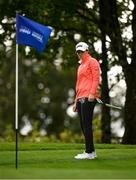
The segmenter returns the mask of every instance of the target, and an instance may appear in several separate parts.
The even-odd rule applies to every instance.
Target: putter
[[[122,110],[122,108],[114,105],[105,103],[100,99],[96,98],[98,99],[96,99],[98,103],[106,106],[112,108],[120,110]]]

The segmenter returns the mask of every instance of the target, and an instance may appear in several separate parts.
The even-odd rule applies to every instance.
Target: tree
[[[25,0],[14,0],[6,1],[2,0],[0,3],[1,10],[0,15],[2,33],[0,39],[1,74],[0,83],[4,82],[0,90],[1,94],[1,103],[2,109],[0,112],[0,123],[4,126],[4,122],[2,121],[5,117],[10,122],[12,121],[14,106],[14,96],[10,99],[11,93],[14,94],[14,70],[15,48],[15,17],[16,11],[18,11],[30,18],[43,24],[53,26],[53,34],[44,54],[38,54],[32,49],[27,52],[24,47],[20,47],[20,96],[20,120],[24,114],[29,114],[30,119],[34,120],[40,119],[41,112],[52,118],[51,124],[48,127],[49,133],[53,132],[57,134],[65,128],[65,119],[68,119],[65,113],[67,105],[68,93],[70,88],[74,89],[77,65],[75,54],[73,52],[75,45],[78,41],[85,41],[90,45],[91,53],[96,59],[100,59],[102,56],[102,95],[106,102],[110,102],[107,75],[108,68],[107,55],[107,50],[112,53],[113,57],[118,56],[119,60],[114,60],[113,64],[119,64],[123,67],[123,71],[126,79],[127,89],[125,111],[125,123],[126,129],[124,137],[124,142],[128,143],[131,137],[131,127],[133,133],[136,127],[131,125],[135,123],[135,113],[133,108],[135,104],[135,98],[130,97],[133,93],[133,97],[135,97],[135,82],[132,77],[135,77],[135,28],[135,8],[133,12],[133,48],[131,48],[133,52],[130,65],[127,61],[127,57],[126,50],[130,48],[130,43],[123,39],[121,35],[124,27],[127,27],[128,23],[126,24],[121,23],[118,19],[120,16],[127,8],[123,3],[114,0],[108,1],[102,0],[98,1],[78,0],[73,1],[65,0],[62,1],[58,0],[46,0],[46,2],[43,0],[27,0],[27,4]],[[109,109],[103,107],[102,117],[103,127],[103,142],[110,142],[111,133],[110,130],[110,114]],[[102,43],[103,54],[96,51],[94,44],[101,39]],[[110,47],[106,47],[106,36],[110,37],[111,42]],[[8,48],[4,45],[6,40],[10,41],[11,43]],[[65,79],[69,79],[68,76],[74,79],[74,82],[70,81],[66,82]],[[49,103],[44,103],[47,97]],[[13,112],[6,114],[9,109]],[[9,89],[5,89],[7,83]],[[59,62],[59,66],[55,65]]]
[[[25,49],[20,47],[19,53],[20,53],[19,63],[20,70],[19,68],[20,96],[20,106],[19,113],[20,121],[24,114],[28,114],[29,118],[34,120],[40,118],[38,114],[39,108],[45,110],[47,115],[52,117],[52,123],[49,128],[53,132],[59,133],[60,130],[64,129],[64,109],[62,108],[62,104],[67,101],[66,97],[69,88],[71,88],[71,83],[67,83],[67,90],[64,83],[64,77],[61,77],[63,70],[69,69],[69,75],[72,67],[75,70],[77,66],[77,62],[73,60],[75,57],[73,50],[77,41],[74,37],[74,33],[79,33],[81,40],[87,39],[89,41],[91,35],[92,39],[91,44],[93,49],[94,34],[96,33],[97,29],[92,25],[92,33],[88,25],[84,26],[84,22],[90,19],[90,23],[94,25],[93,19],[97,20],[97,16],[91,10],[91,16],[89,17],[90,10],[86,6],[87,1],[74,1],[70,2],[67,0],[61,4],[60,1],[52,1],[52,3],[49,1],[43,2],[45,1],[36,1],[34,2],[30,0],[27,3],[23,0],[19,1],[17,0],[15,1],[1,2],[1,24],[4,31],[3,35],[2,42],[7,38],[13,42],[11,46],[10,57],[16,58],[14,57],[15,50],[15,40],[13,34],[15,31],[15,12],[17,11],[28,15],[26,16],[43,24],[53,25],[54,29],[54,34],[48,46],[50,48],[46,50],[46,53],[42,55],[38,55],[33,49],[26,55]],[[40,100],[44,94],[44,88],[41,90],[37,88],[41,82],[45,87],[49,88],[51,93],[47,96],[50,98],[50,103],[48,104],[48,108],[44,109],[44,105],[40,105]],[[55,61],[58,55],[63,58],[62,66],[62,70],[57,70],[57,67],[55,65]],[[44,75],[44,71],[47,71],[46,82],[42,80],[41,75]],[[33,63],[34,58],[38,59],[37,63],[33,64],[26,61],[30,61],[30,57]],[[40,67],[38,72],[34,71],[35,66]],[[53,69],[54,76],[52,77],[49,72],[51,72]],[[3,23],[2,19],[6,19],[6,23]],[[12,9],[12,11],[7,11],[7,9]],[[58,77],[61,78],[60,81],[56,78]],[[39,66],[42,62],[43,67]],[[73,81],[72,88],[74,88],[74,83]],[[86,27],[88,32],[86,35]],[[59,55],[61,51],[64,52]],[[58,85],[55,83],[60,82]],[[49,82],[55,82],[53,84]],[[49,110],[50,107],[53,110]],[[56,126],[57,123],[60,126]],[[46,59],[46,62],[43,60]],[[5,112],[5,109],[2,111]],[[29,66],[26,64],[30,64]]]
[[[127,88],[126,93],[126,98],[124,114],[125,130],[124,136],[123,139],[123,143],[130,144],[135,144],[136,142],[136,132],[135,134],[136,126],[136,114],[135,110],[136,100],[134,97],[136,96],[136,82],[134,77],[136,77],[136,73],[135,68],[136,68],[135,57],[135,22],[134,24],[135,18],[135,9],[134,7],[133,14],[133,18],[132,25],[133,33],[132,52],[131,62],[130,64],[127,60],[127,49],[125,40],[122,38],[121,33],[122,35],[122,31],[118,18],[118,12],[119,12],[116,0],[110,0],[112,1],[108,1],[106,4],[108,10],[106,11],[107,13],[106,23],[107,25],[107,33],[109,36],[111,40],[111,44],[114,52],[118,55],[119,59],[119,62],[123,69],[124,74]],[[104,0],[102,1],[105,2]]]
[[[102,44],[102,61],[101,65],[102,75],[102,80],[101,95],[104,102],[110,103],[109,91],[108,82],[107,74],[108,70],[108,60],[106,44],[106,26],[105,22],[106,14],[106,7],[104,3],[103,4],[103,0],[99,0],[99,4],[100,22],[101,38]],[[110,143],[111,141],[111,127],[110,129],[111,124],[111,120],[110,109],[108,107],[104,106],[102,106],[102,117],[101,121],[102,125],[102,142],[105,143]]]
[[[136,1],[133,0],[134,6],[133,12],[132,13],[133,17],[132,22],[132,29],[133,35],[132,44],[132,48],[131,46],[132,52],[131,63],[124,67],[124,71],[126,80],[127,88],[126,96],[125,109],[125,115],[124,119],[125,123],[125,131],[123,139],[123,143],[126,144],[136,144],[136,113],[135,109],[136,105],[136,22]]]

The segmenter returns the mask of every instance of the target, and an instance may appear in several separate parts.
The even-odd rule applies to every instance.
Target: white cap
[[[76,51],[80,51],[79,50],[84,52],[85,51],[89,49],[89,46],[84,42],[79,42],[76,46]]]

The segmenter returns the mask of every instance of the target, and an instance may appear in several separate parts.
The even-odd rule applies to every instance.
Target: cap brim
[[[77,51],[84,51],[82,52],[87,51],[85,49],[81,47],[77,47],[76,50]]]

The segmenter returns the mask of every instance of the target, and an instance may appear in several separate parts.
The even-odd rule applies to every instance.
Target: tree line
[[[26,48],[22,46],[19,49],[19,115],[20,123],[23,116],[27,115],[32,121],[37,120],[44,121],[44,119],[48,119],[48,133],[55,133],[56,135],[68,126],[72,126],[71,118],[66,113],[66,109],[74,102],[74,95],[70,96],[70,89],[74,90],[76,78],[77,62],[75,52],[75,44],[79,41],[86,41],[89,45],[92,56],[101,61],[101,75],[102,81],[100,90],[103,101],[110,103],[112,100],[109,95],[110,91],[108,77],[108,72],[112,66],[118,65],[122,67],[123,73],[123,77],[126,83],[126,90],[125,105],[122,114],[125,131],[122,142],[126,144],[136,144],[136,110],[136,62],[135,58],[136,48],[136,1],[124,0],[121,1],[117,0],[77,0],[73,1],[65,0],[62,1],[58,0],[47,1],[41,0],[28,0],[27,2],[24,0],[9,0],[7,1],[1,0],[0,5],[1,9],[0,16],[0,85],[0,103],[1,107],[0,114],[0,123],[1,135],[9,122],[10,123],[14,124],[15,76],[15,16],[16,12],[26,16],[31,19],[43,24],[53,26],[53,32],[45,53],[39,54],[33,49]],[[111,112],[109,108],[102,106],[101,126],[102,130],[102,143],[110,143],[112,135],[111,128]],[[130,39],[122,35],[127,28],[132,28],[132,38]],[[101,52],[97,51],[94,44],[99,41],[102,44]],[[122,77],[118,76],[117,78],[118,82]],[[108,55],[109,51],[111,56]],[[124,21],[122,20],[124,16]]]

